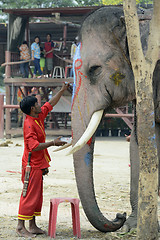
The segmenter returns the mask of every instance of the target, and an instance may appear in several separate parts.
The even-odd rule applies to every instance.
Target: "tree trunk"
[[[152,240],[158,239],[158,226],[157,209],[158,187],[158,160],[155,135],[155,124],[154,107],[152,83],[153,72],[158,58],[160,33],[158,23],[160,16],[160,11],[159,0],[154,0],[154,10],[152,19],[150,25],[150,33],[148,41],[148,47],[146,56],[144,56],[141,43],[138,19],[136,5],[136,0],[124,0],[124,11],[126,24],[130,58],[135,79],[136,96],[137,104],[136,102],[138,126],[138,139],[139,149],[140,167],[138,197],[138,217],[137,236],[137,240]]]

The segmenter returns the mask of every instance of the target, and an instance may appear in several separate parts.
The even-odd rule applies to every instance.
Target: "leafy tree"
[[[99,5],[103,5],[101,4],[108,5],[112,5],[123,4],[123,0],[50,0],[15,0],[0,0],[0,8],[40,8],[55,7],[80,6]],[[136,0],[137,3],[151,3],[154,1],[150,0]]]
[[[16,0],[18,1],[10,0],[1,0],[0,3],[0,7],[3,8],[39,8],[56,7],[60,7],[75,6],[75,2],[72,0],[57,0],[53,1],[45,0]]]
[[[76,0],[76,2],[78,5],[79,6],[89,6],[98,5],[102,5],[103,4],[103,0]]]
[[[106,5],[114,5],[123,4],[123,0],[102,0],[103,4]],[[137,5],[139,3],[143,3],[152,4],[153,2],[153,0],[136,0]]]
[[[1,0],[0,3],[0,8],[39,8],[56,7],[62,7],[81,6],[98,5],[102,4],[102,0],[50,0],[16,0],[18,1],[10,0]]]

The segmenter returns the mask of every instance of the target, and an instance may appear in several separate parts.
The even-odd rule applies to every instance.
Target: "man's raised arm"
[[[60,91],[49,100],[49,102],[52,106],[52,107],[56,105],[60,99],[63,94],[66,89],[67,91],[68,86],[69,88],[69,83],[64,83]]]

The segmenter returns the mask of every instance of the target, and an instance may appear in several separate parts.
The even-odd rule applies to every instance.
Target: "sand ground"
[[[94,176],[97,201],[102,212],[109,219],[114,219],[117,212],[122,213],[126,211],[128,216],[130,212],[129,191],[130,174],[129,159],[129,143],[123,138],[109,138],[96,138],[94,158]],[[17,223],[17,215],[20,195],[22,187],[21,178],[21,159],[23,151],[23,138],[12,138],[7,147],[0,147],[0,167],[1,165],[0,177],[0,238],[8,240],[19,239],[23,239],[16,234],[15,230]],[[52,159],[52,161],[49,175],[44,177],[44,198],[43,203],[42,216],[37,218],[37,223],[42,229],[47,231],[49,218],[49,204],[50,198],[59,197],[78,197],[74,173],[72,156],[65,156],[66,150],[60,151],[62,152],[53,153],[54,147],[48,148]],[[58,212],[56,239],[75,239],[72,232],[72,228],[71,211],[69,203],[61,203],[59,207]],[[86,217],[80,203],[80,209],[81,229],[82,239],[134,239],[134,233],[131,237],[125,238],[114,233],[112,234],[107,234],[97,231],[89,222]],[[46,236],[37,236],[36,239],[50,239]],[[5,142],[1,140],[0,144]],[[50,136],[47,140],[51,140]]]

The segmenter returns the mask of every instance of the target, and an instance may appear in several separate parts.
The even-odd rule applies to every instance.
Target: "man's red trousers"
[[[33,166],[31,169],[28,186],[26,197],[23,197],[21,193],[21,195],[19,207],[18,219],[23,220],[32,220],[34,216],[39,216],[41,215],[41,211],[43,198],[43,183],[42,170],[40,169],[35,169]],[[22,181],[24,184],[25,173],[25,169],[22,169]]]

